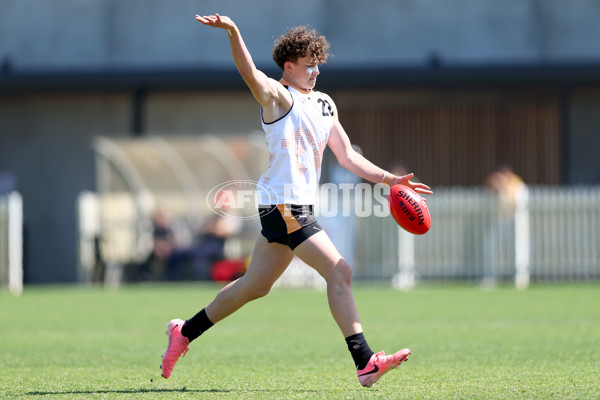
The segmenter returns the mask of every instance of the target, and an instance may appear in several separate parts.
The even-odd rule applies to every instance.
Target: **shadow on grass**
[[[188,389],[184,387],[180,389],[143,388],[135,389],[116,389],[112,390],[108,389],[100,390],[82,390],[60,391],[34,391],[22,393],[22,396],[45,396],[72,395],[101,394],[132,394],[155,393],[231,393],[233,390],[221,389]],[[282,391],[289,392],[289,389],[281,390],[271,390],[267,389],[263,390],[257,389],[244,390],[248,392],[269,393],[273,393]],[[323,393],[322,391],[314,390],[290,390],[293,392],[309,394]]]
[[[112,390],[108,389],[102,390],[83,390],[61,391],[34,391],[23,393],[24,396],[43,396],[77,394],[81,395],[90,394],[131,394],[154,393],[227,393],[231,392],[230,390],[212,389],[188,389],[184,387],[180,389],[141,388],[137,389],[118,389]]]

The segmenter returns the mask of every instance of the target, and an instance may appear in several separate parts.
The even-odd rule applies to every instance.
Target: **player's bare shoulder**
[[[282,106],[288,110],[292,107],[293,101],[292,96],[288,89],[279,81],[272,79],[276,86],[277,94],[277,101],[281,107]]]
[[[271,88],[271,100],[265,104],[262,104],[262,115],[264,123],[270,123],[276,121],[289,112],[293,104],[293,98],[289,91],[279,82],[271,78],[268,78],[269,84]]]

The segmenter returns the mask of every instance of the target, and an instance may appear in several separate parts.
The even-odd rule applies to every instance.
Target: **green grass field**
[[[190,317],[215,295],[218,285],[137,285],[114,290],[85,287],[27,288],[20,299],[0,292],[0,398],[31,399],[199,399],[402,399],[481,399],[485,398],[580,399],[600,398],[600,287],[596,285],[566,286],[534,286],[522,292],[507,287],[485,292],[474,286],[420,287],[410,292],[397,292],[386,287],[356,286],[355,292],[366,335],[373,350],[391,352],[409,346],[413,353],[408,362],[386,376],[372,388],[361,388],[344,341],[328,311],[325,292],[311,290],[277,289],[214,327],[192,344],[186,357],[180,360],[168,381],[160,377],[160,357],[166,345],[165,325],[171,317]]]

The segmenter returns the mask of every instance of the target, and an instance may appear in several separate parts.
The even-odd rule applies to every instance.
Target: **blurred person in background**
[[[497,197],[497,204],[492,225],[486,239],[486,252],[484,264],[484,274],[481,286],[490,287],[495,285],[498,279],[498,271],[497,264],[501,263],[503,259],[508,260],[514,265],[514,250],[515,217],[517,202],[526,190],[526,186],[524,182],[512,169],[508,164],[502,164],[485,179],[484,186]]]
[[[166,211],[158,209],[154,214],[152,219],[153,231],[152,235],[153,239],[152,250],[148,257],[141,265],[139,273],[139,279],[143,281],[157,281],[166,279],[171,256],[175,246],[175,240],[171,224],[171,220],[169,215]]]
[[[232,218],[216,215],[212,215],[201,226],[198,236],[190,252],[192,259],[192,267],[195,279],[206,280],[213,280],[213,269],[216,263],[226,260],[225,249],[226,241],[230,238],[239,233],[241,229],[241,221]]]
[[[485,181],[485,187],[497,195],[500,201],[499,206],[499,212],[501,217],[507,219],[514,215],[517,198],[525,189],[525,183],[512,169],[509,165],[503,164],[490,174]]]
[[[215,197],[215,202],[212,206],[214,211],[201,221],[191,244],[174,250],[169,265],[169,280],[214,280],[214,270],[216,263],[220,266],[229,266],[232,262],[236,267],[240,265],[238,261],[242,254],[235,254],[235,260],[227,260],[233,254],[227,254],[226,247],[228,241],[236,238],[242,230],[242,220],[237,217],[236,211],[226,199],[235,199],[235,192],[220,190]],[[229,274],[238,278],[245,269],[243,261],[241,267]]]

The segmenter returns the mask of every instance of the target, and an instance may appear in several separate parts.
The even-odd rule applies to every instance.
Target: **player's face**
[[[314,88],[316,84],[316,79],[320,72],[319,71],[318,64],[315,60],[308,56],[298,58],[298,59],[295,63],[291,63],[291,73],[298,86],[303,89],[309,90]]]

